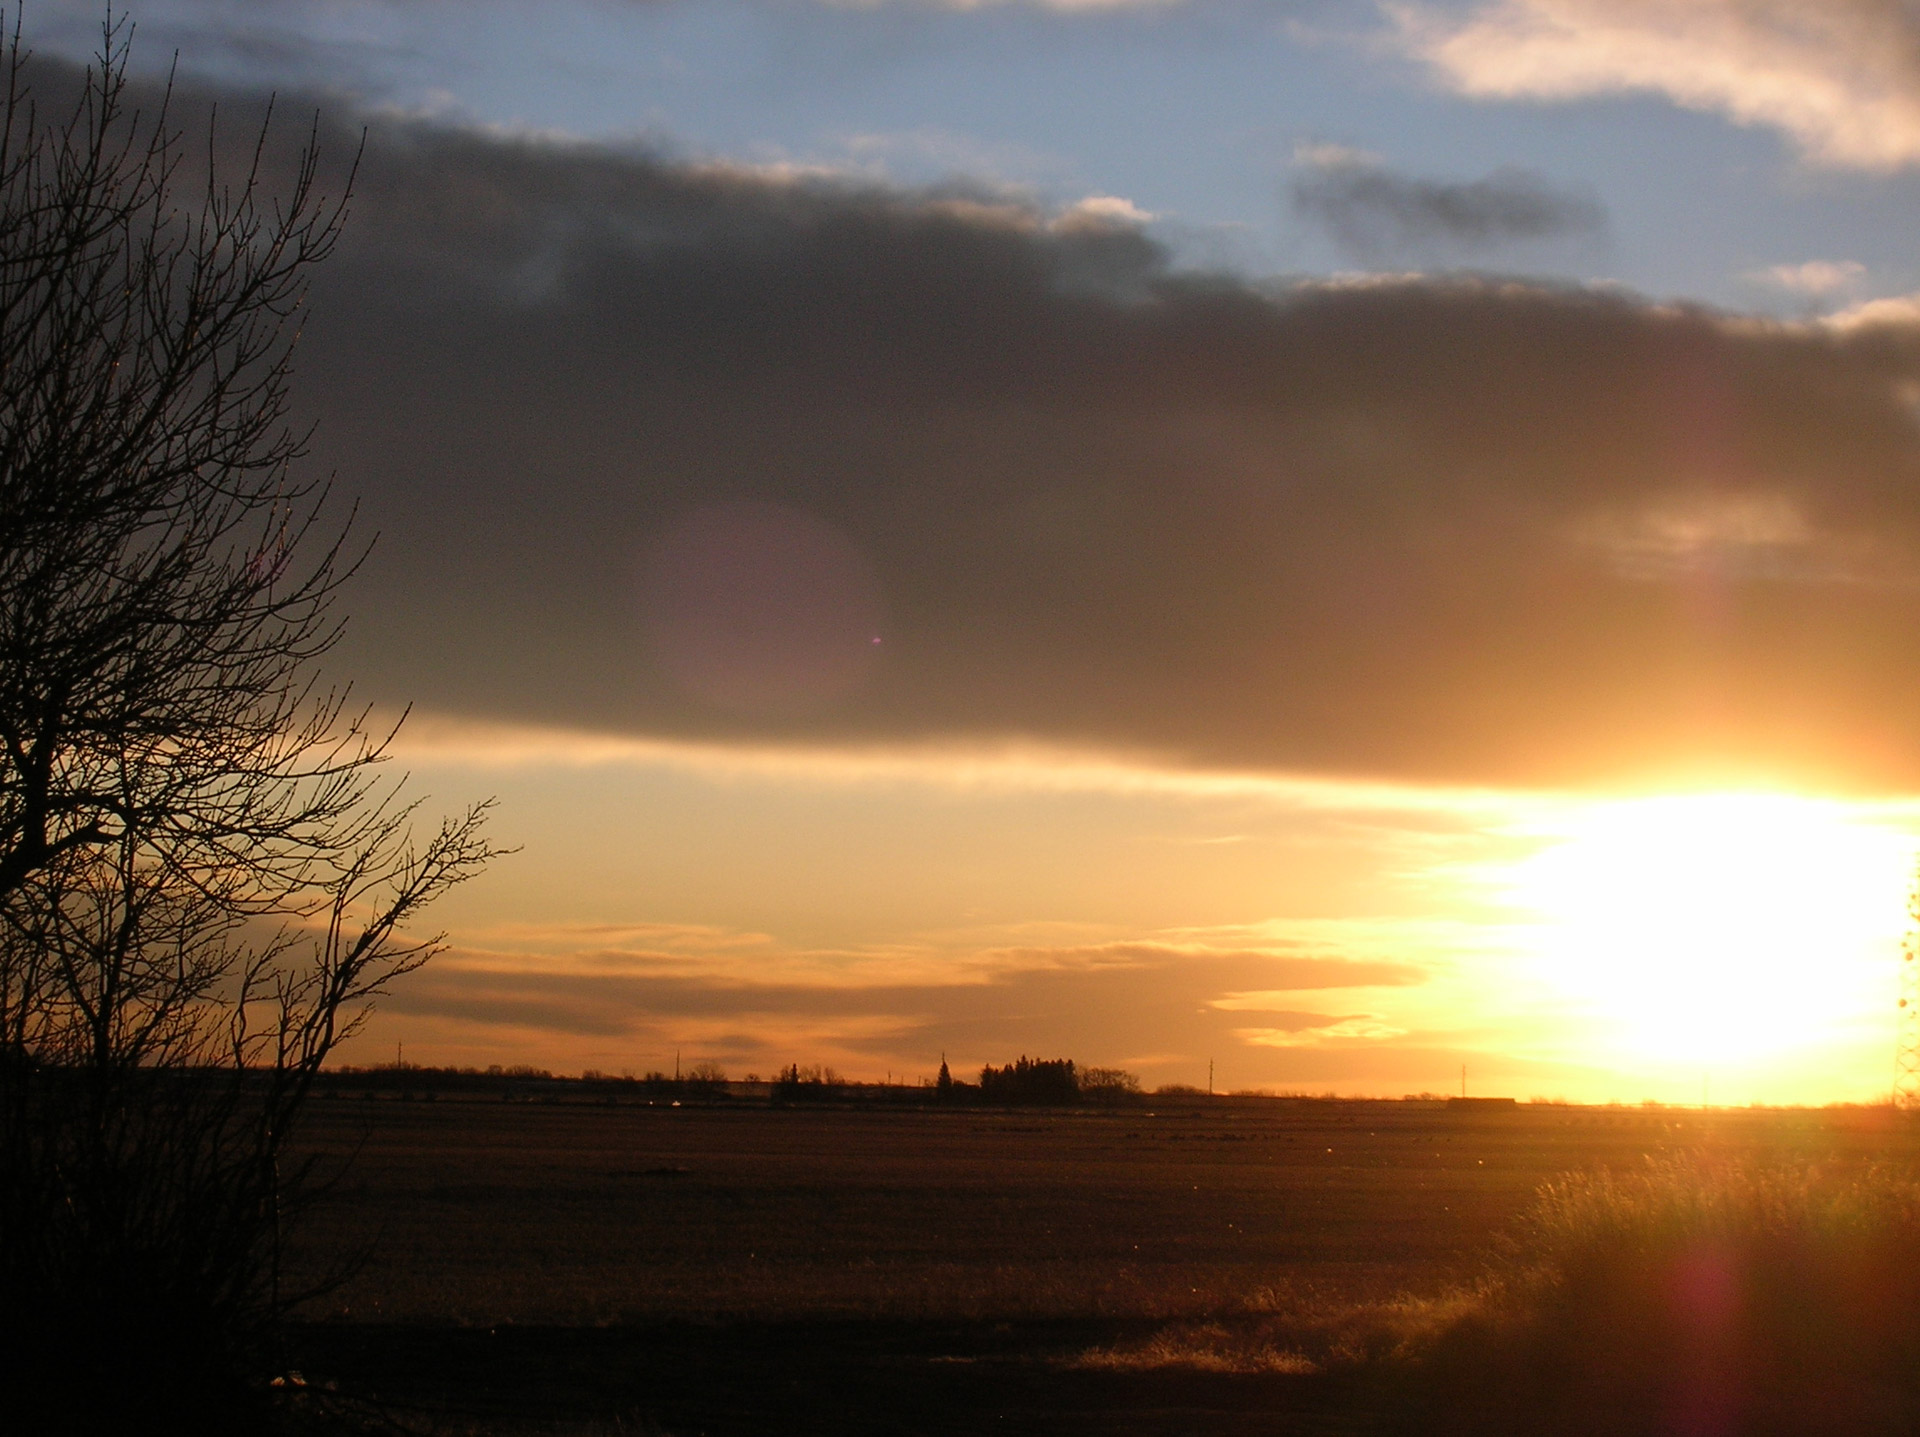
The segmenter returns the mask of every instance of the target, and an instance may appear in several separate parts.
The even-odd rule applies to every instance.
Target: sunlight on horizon
[[[1196,773],[1061,751],[727,750],[556,733],[458,730],[418,738],[407,757],[435,787],[485,782],[499,793],[527,855],[446,907],[457,946],[489,953],[490,1003],[439,1012],[423,987],[375,1021],[365,1053],[444,1052],[462,1062],[524,1061],[565,1070],[659,1066],[681,1045],[741,1072],[787,1061],[823,1061],[862,1077],[935,1068],[942,1050],[982,1063],[1024,1046],[1139,1070],[1148,1083],[1191,1079],[1214,1056],[1232,1086],[1393,1095],[1452,1087],[1464,1062],[1477,1092],[1632,1102],[1717,1103],[1878,1101],[1890,1084],[1897,957],[1920,802],[1732,789],[1621,795],[1426,788],[1292,776]],[[1306,956],[1407,964],[1416,980],[1337,993],[1219,969],[1267,956],[1281,964]],[[959,981],[961,973],[1056,973],[1046,1001],[990,1025],[974,1000],[1003,988]],[[693,925],[704,935],[686,970],[714,986],[726,1019],[683,1011],[685,974],[657,992],[666,938]],[[1126,994],[1090,995],[1116,968],[1071,957],[1111,945],[1145,945],[1173,966],[1144,965]],[[551,1022],[546,986],[593,986],[593,1031]],[[775,1010],[803,989],[816,1020],[802,1030],[750,996],[765,987]],[[1297,1028],[1239,1017],[1241,991],[1258,991]],[[711,935],[747,935],[753,944],[721,963]],[[611,956],[630,947],[639,965],[609,986]],[[563,978],[561,958],[577,949],[595,954],[587,969]],[[608,939],[606,924],[643,927],[640,938]],[[1248,1036],[1285,1029],[1283,1047]]]
[[[1594,1040],[1622,1059],[1748,1067],[1831,1043],[1847,1029],[1887,1023],[1914,851],[1913,838],[1842,802],[1775,793],[1708,793],[1598,802],[1573,808],[1548,845],[1506,871],[1504,897],[1529,917],[1527,942],[1537,974],[1595,1026]]]

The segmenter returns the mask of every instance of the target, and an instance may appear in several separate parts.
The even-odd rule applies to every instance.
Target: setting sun
[[[1704,794],[1610,802],[1580,810],[1552,844],[1516,867],[1509,896],[1538,919],[1537,950],[1545,977],[1602,1027],[1599,1039],[1629,1056],[1675,1063],[1742,1064],[1812,1045],[1853,1021],[1875,1021],[1892,1001],[1893,961],[1904,917],[1903,897],[1911,862],[1911,839],[1838,803],[1777,794]]]

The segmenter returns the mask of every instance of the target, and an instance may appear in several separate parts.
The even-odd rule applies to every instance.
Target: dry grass
[[[1905,1237],[1920,1230],[1920,1180],[1911,1168],[1878,1162],[1855,1166],[1807,1161],[1756,1163],[1709,1153],[1680,1153],[1649,1160],[1640,1170],[1622,1174],[1610,1169],[1567,1176],[1543,1187],[1525,1216],[1518,1235],[1519,1247],[1541,1268],[1565,1272],[1597,1254],[1650,1253],[1703,1242],[1751,1243],[1790,1240],[1828,1249],[1845,1244]]]
[[[1414,1360],[1483,1304],[1484,1298],[1478,1288],[1451,1286],[1429,1296],[1401,1294],[1382,1300],[1352,1301],[1308,1293],[1268,1294],[1260,1304],[1267,1310],[1219,1320],[1173,1322],[1143,1338],[1098,1347],[1076,1357],[1071,1365],[1097,1370],[1132,1371],[1177,1369],[1236,1374],[1284,1373],[1301,1375],[1359,1369]]]
[[[1139,1342],[1092,1349],[1069,1360],[1069,1366],[1087,1370],[1122,1371],[1178,1369],[1230,1374],[1311,1374],[1322,1369],[1308,1355],[1274,1343],[1270,1334],[1216,1323],[1190,1323],[1172,1326]]]
[[[1477,1281],[1359,1300],[1283,1282],[1258,1292],[1231,1319],[1173,1322],[1155,1333],[1088,1351],[1074,1365],[1095,1370],[1297,1374],[1379,1370],[1413,1373],[1446,1412],[1426,1414],[1436,1430],[1781,1432],[1907,1432],[1920,1408],[1920,1179],[1908,1165],[1696,1152],[1661,1154],[1633,1167],[1568,1174],[1544,1184],[1499,1245],[1500,1256]]]
[[[1505,1261],[1461,1315],[1431,1343],[1429,1365],[1459,1430],[1537,1430],[1549,1413],[1566,1432],[1848,1433],[1911,1432],[1920,1418],[1920,1176],[1907,1164],[1745,1158],[1697,1152],[1657,1157],[1636,1168],[1569,1175],[1545,1186],[1514,1230]]]

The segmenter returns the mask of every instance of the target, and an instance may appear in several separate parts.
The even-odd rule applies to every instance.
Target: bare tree
[[[351,175],[327,198],[313,143],[277,172],[265,127],[233,155],[216,128],[189,146],[163,97],[143,112],[131,102],[124,27],[108,24],[98,61],[64,97],[47,103],[15,22],[0,62],[0,708],[0,1376],[16,1414],[39,1393],[38,1428],[118,1421],[111,1402],[133,1399],[144,1431],[169,1391],[191,1406],[196,1431],[257,1422],[243,1389],[259,1368],[258,1340],[289,1301],[278,1276],[282,1218],[302,1174],[286,1165],[288,1130],[322,1064],[388,982],[427,961],[438,942],[405,933],[420,908],[487,862],[483,804],[413,838],[414,807],[379,772],[391,737],[315,673],[340,632],[333,601],[355,565],[343,524],[329,524],[326,485],[298,472],[307,437],[288,423],[291,362],[311,272],[336,244]]]
[[[1103,1067],[1086,1067],[1077,1072],[1079,1094],[1084,1101],[1102,1105],[1119,1105],[1138,1099],[1141,1093],[1141,1083],[1136,1075],[1124,1069]]]

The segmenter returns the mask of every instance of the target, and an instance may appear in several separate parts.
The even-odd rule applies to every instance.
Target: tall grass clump
[[[1438,1340],[1424,1367],[1424,1426],[1431,1431],[1712,1434],[1849,1434],[1920,1431],[1920,1175],[1886,1166],[1826,1167],[1806,1162],[1760,1162],[1696,1155],[1652,1160],[1643,1170],[1572,1175],[1545,1186],[1511,1238],[1501,1270],[1473,1312]]]

